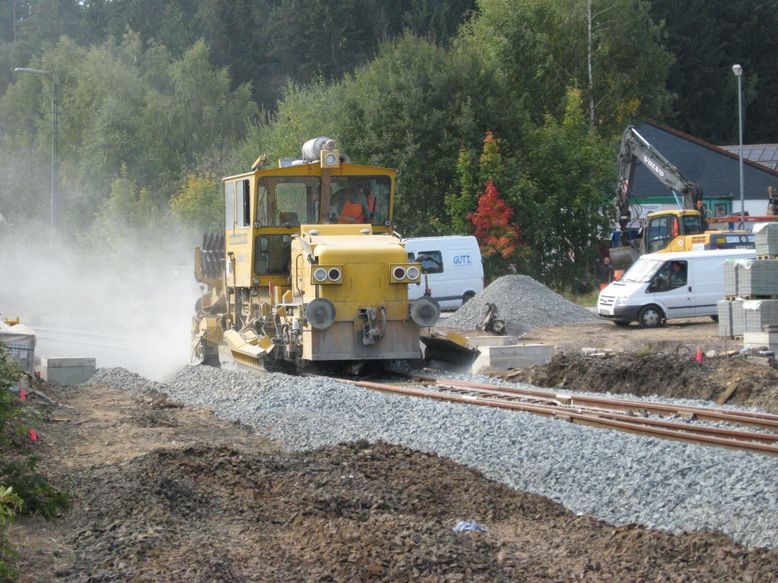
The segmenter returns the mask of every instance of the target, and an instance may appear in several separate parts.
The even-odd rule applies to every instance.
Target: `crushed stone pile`
[[[567,325],[597,322],[601,320],[590,311],[567,300],[541,283],[526,275],[508,275],[497,279],[460,308],[450,317],[440,321],[436,326],[464,330],[475,330],[482,321],[489,303],[495,304],[497,311],[496,318],[506,321],[506,334],[520,336],[537,327]]]
[[[438,455],[476,469],[510,487],[547,496],[578,514],[590,514],[618,525],[636,523],[673,532],[703,529],[718,530],[747,545],[778,548],[778,529],[773,510],[778,504],[778,493],[774,485],[778,461],[765,456],[600,430],[516,412],[458,405],[368,391],[324,377],[295,377],[282,374],[255,375],[200,366],[186,367],[168,379],[163,388],[168,397],[186,403],[210,408],[220,417],[248,426],[292,451],[304,451],[362,440],[374,443],[379,441]],[[115,387],[126,387],[134,377],[121,369],[103,371],[103,379],[111,378]]]

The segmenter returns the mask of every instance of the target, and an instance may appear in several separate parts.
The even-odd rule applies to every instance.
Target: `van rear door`
[[[694,300],[694,315],[699,316],[717,315],[717,302],[724,299],[723,288],[723,265],[725,258],[716,256],[701,258],[690,262],[690,284]]]

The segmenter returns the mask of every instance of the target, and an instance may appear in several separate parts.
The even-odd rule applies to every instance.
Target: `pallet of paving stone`
[[[755,242],[756,252],[757,256],[774,256],[778,255],[778,222],[774,223],[765,223],[754,227]]]
[[[744,301],[742,307],[745,318],[745,332],[762,332],[768,326],[778,325],[778,299],[772,299],[768,300],[750,300]]]

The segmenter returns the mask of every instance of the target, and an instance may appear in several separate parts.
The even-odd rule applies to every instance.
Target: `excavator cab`
[[[672,247],[676,238],[691,235],[700,234],[704,232],[701,216],[697,211],[662,211],[654,213],[650,213],[647,217],[647,223],[643,230],[642,244],[644,253],[651,253],[665,250]],[[683,250],[684,242],[680,239],[678,251]]]

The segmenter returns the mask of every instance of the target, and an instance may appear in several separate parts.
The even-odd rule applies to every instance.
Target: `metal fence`
[[[19,362],[25,372],[32,374],[34,365],[34,355],[36,340],[34,335],[9,332],[0,332],[0,343],[4,344],[9,350],[11,356]]]

